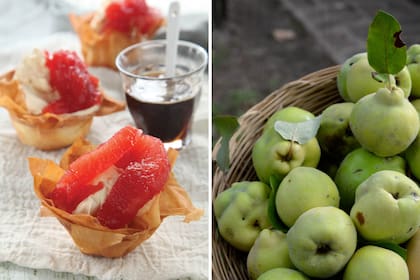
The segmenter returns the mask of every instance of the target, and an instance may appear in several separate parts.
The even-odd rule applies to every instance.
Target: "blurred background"
[[[24,52],[29,49],[30,51],[41,42],[48,40],[52,37],[67,34],[74,34],[68,15],[71,13],[82,14],[98,10],[108,1],[106,0],[18,0],[12,1],[4,0],[0,0],[0,72],[2,73],[14,67],[20,61],[15,56],[11,58],[10,53],[20,50]],[[194,1],[186,0],[178,0],[181,6],[180,21],[180,39],[196,42],[207,49],[208,47],[209,28],[208,21],[210,14],[210,0],[198,0]],[[148,5],[161,11],[166,17],[171,1],[167,0],[146,0]],[[155,38],[165,38],[165,28],[161,28]]]
[[[354,0],[350,1],[338,0],[266,0],[262,1],[246,0],[213,0],[213,36],[212,40],[213,60],[213,104],[213,115],[224,114],[239,116],[266,96],[286,83],[298,79],[302,76],[329,66],[340,64],[347,58],[358,52],[364,51],[368,28],[378,9],[391,13],[402,25],[402,38],[407,45],[420,42],[420,0]]]

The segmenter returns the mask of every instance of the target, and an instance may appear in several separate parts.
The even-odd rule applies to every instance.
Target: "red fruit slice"
[[[123,1],[114,1],[108,5],[105,11],[105,15],[104,30],[113,30],[129,34],[135,30],[141,34],[149,34],[153,32],[161,21],[162,17],[156,10],[147,6],[145,0],[125,0]]]
[[[119,160],[116,164],[117,167],[123,168],[123,171],[108,195],[104,203],[98,211],[96,215],[99,222],[103,225],[113,229],[123,227],[131,222],[136,215],[139,209],[143,207],[146,203],[162,190],[169,177],[170,167],[167,154],[162,142],[157,138],[147,135],[137,135],[135,144],[132,150]]]
[[[58,100],[46,106],[43,110],[44,113],[49,112],[59,114],[70,113],[88,108],[101,102],[102,96],[98,88],[99,83],[98,79],[90,74],[86,66],[74,51],[60,50],[50,55],[47,51],[46,54],[46,65],[50,71],[50,86],[59,93],[60,97]]]
[[[130,126],[126,126],[113,135],[108,141],[98,146],[95,150],[80,157],[70,164],[69,168],[57,184],[54,190],[48,195],[53,201],[55,206],[71,213],[83,199],[102,188],[102,184],[92,185],[89,183],[95,178],[113,165],[125,155],[129,151],[130,151],[135,143],[136,136],[142,134],[142,131]]]

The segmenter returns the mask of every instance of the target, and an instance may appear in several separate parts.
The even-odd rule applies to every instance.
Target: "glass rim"
[[[144,45],[166,46],[167,41],[163,39],[157,40],[149,40],[131,45],[122,50],[117,56],[115,62],[116,66],[120,72],[130,77],[134,78],[138,78],[147,80],[168,81],[168,80],[181,79],[190,76],[195,73],[199,72],[205,68],[208,62],[208,55],[206,50],[201,46],[195,43],[187,41],[182,40],[178,40],[177,46],[183,46],[198,50],[199,53],[203,55],[203,60],[201,64],[193,70],[187,72],[182,74],[178,75],[159,77],[154,77],[135,74],[127,70],[122,66],[120,62],[122,57],[130,51]]]

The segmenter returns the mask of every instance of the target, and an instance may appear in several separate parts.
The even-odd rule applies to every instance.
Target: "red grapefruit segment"
[[[113,229],[123,227],[131,222],[136,215],[139,209],[143,207],[146,203],[162,190],[169,177],[170,167],[167,154],[162,142],[157,138],[145,134],[137,136],[135,144],[131,152],[122,157],[116,164],[116,166],[124,169],[121,176],[119,177],[105,201],[97,213],[97,218],[101,224]]]
[[[142,131],[130,126],[126,126],[113,135],[110,139],[99,146],[93,151],[82,156],[70,164],[69,168],[57,184],[54,190],[48,195],[53,201],[55,206],[65,210],[71,213],[76,208],[78,204],[91,194],[94,193],[102,188],[102,184],[95,185],[91,185],[90,182],[122,158],[127,152],[131,150],[135,142],[137,135],[141,135]]]

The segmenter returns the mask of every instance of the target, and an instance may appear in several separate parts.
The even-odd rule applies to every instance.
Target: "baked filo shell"
[[[42,150],[53,150],[69,146],[78,138],[86,136],[90,129],[92,122],[94,116],[103,116],[125,109],[125,104],[109,97],[102,90],[102,100],[97,109],[91,112],[84,114],[77,114],[73,113],[67,114],[62,114],[46,113],[35,115],[28,111],[24,98],[24,94],[18,81],[14,78],[14,70],[0,76],[0,106],[6,108],[10,116],[12,124],[16,130],[19,140],[24,144],[35,147]]]
[[[55,216],[68,232],[79,249],[83,254],[114,258],[126,255],[150,237],[158,228],[166,217],[175,215],[184,217],[184,223],[199,220],[203,214],[203,210],[195,207],[185,189],[179,185],[172,170],[162,192],[157,195],[139,210],[134,220],[124,228],[116,229],[110,229],[100,224],[96,217],[86,214],[72,214],[56,207],[48,195],[53,189],[71,162],[84,153],[94,149],[94,145],[83,139],[78,139],[64,154],[59,165],[49,159],[29,158],[29,167],[34,179],[34,190],[41,203],[41,216]],[[178,152],[170,148],[168,155],[172,168],[175,162]]]

